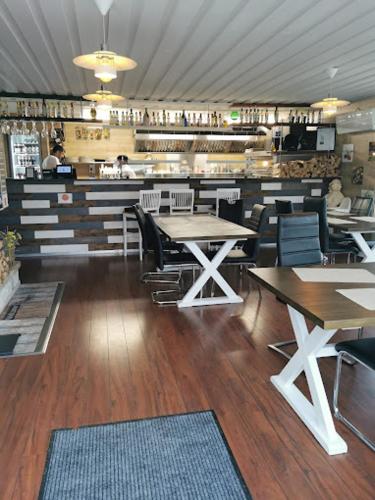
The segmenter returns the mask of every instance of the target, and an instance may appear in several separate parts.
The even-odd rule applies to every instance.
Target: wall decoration
[[[353,162],[354,154],[354,145],[352,144],[345,144],[343,145],[342,154],[342,162],[345,163],[351,163]]]
[[[374,161],[375,159],[375,142],[369,142],[369,156],[368,160],[370,161]]]
[[[363,184],[363,176],[364,168],[363,166],[360,166],[353,168],[352,175],[352,183],[356,185],[359,185]]]
[[[73,202],[72,193],[58,193],[58,204],[72,204]]]
[[[75,129],[75,136],[76,140],[100,140],[103,138],[108,140],[110,137],[110,130],[106,127],[103,131],[103,128],[96,128],[83,126],[81,127],[77,126]]]

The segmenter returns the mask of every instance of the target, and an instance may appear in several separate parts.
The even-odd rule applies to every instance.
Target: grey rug
[[[11,352],[0,352],[1,357],[7,356],[8,357],[37,354],[45,352],[63,293],[64,285],[62,282],[51,282],[47,283],[25,284],[20,285],[0,316],[0,336],[6,336],[18,335],[17,341]]]
[[[52,432],[45,470],[39,496],[40,500],[177,500],[233,500],[252,499],[243,480],[214,412],[206,411],[192,413],[79,428],[56,430]]]

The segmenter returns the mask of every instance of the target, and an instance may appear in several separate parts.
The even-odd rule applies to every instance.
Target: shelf
[[[34,117],[12,116],[1,116],[0,119],[8,121],[29,121],[42,122],[40,121],[48,122],[52,122],[56,123],[61,122],[86,123],[91,124],[103,124],[102,120],[89,120],[82,118],[62,118],[40,117]]]
[[[20,156],[39,156],[39,153],[14,153],[15,155]]]

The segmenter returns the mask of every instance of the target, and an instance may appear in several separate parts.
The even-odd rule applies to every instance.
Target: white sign
[[[72,193],[58,193],[58,204],[72,204],[73,202]]]

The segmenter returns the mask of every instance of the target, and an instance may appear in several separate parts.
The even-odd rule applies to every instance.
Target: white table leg
[[[211,262],[206,256],[196,242],[183,242],[186,246],[197,259],[204,269],[197,280],[193,284],[182,300],[176,302],[179,308],[185,307],[211,305],[235,303],[240,303],[244,300],[238,295],[234,291],[219,272],[218,268],[238,240],[227,240],[220,248]],[[209,279],[212,278],[221,288],[225,295],[221,297],[195,298],[200,292]]]
[[[365,263],[375,262],[375,245],[371,248],[368,243],[364,238],[362,234],[358,232],[352,232],[351,234],[354,240],[363,254],[364,256],[362,262]]]
[[[289,305],[288,310],[297,342],[298,350],[284,368],[279,375],[271,377],[271,381],[288,402],[294,410],[328,454],[333,455],[347,452],[347,444],[336,432],[330,408],[317,361],[318,357],[324,355],[324,347],[337,330],[325,330],[317,326],[309,333],[304,316]],[[305,373],[311,397],[312,403],[307,399],[294,383],[303,370]]]

